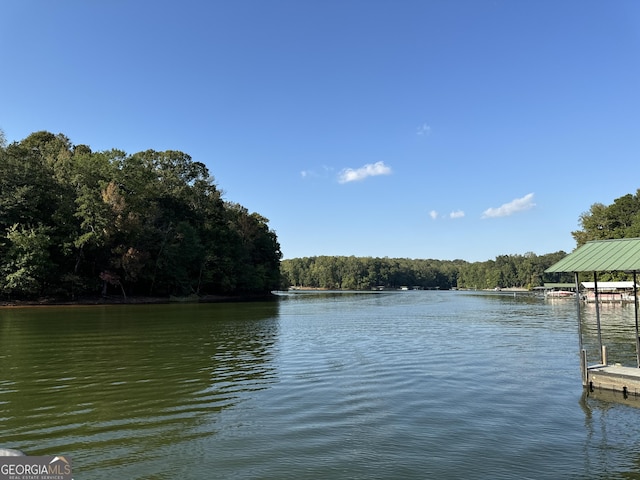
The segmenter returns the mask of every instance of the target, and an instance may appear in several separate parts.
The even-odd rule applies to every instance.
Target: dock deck
[[[640,368],[628,367],[617,365],[594,365],[587,368],[587,387],[592,391],[596,389],[601,390],[608,390],[621,392],[626,396],[635,396],[640,397]]]

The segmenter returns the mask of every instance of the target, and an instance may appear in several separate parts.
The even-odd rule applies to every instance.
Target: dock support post
[[[587,354],[585,349],[581,349],[580,361],[580,365],[582,376],[582,381],[583,387],[589,386],[588,385],[588,375],[587,358]]]
[[[637,365],[640,369],[640,336],[639,332],[638,311],[638,303],[637,280],[637,273],[634,269],[633,274],[633,283],[635,315],[635,333],[636,345]]]
[[[574,272],[574,276],[576,292],[576,302],[577,312],[578,328],[579,350],[581,351],[583,347],[582,331],[581,308],[581,301],[579,291],[580,293],[579,287],[580,285],[578,272]]]
[[[596,315],[597,331],[598,343],[600,350],[601,355],[600,362],[602,364],[604,364],[604,360],[602,357],[602,351],[603,343],[602,345],[601,327],[599,301],[597,279],[597,272],[594,271],[594,285],[595,301]]]

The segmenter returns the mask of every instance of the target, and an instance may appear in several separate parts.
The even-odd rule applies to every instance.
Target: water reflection
[[[625,366],[637,366],[635,334],[635,312],[633,304],[600,304],[600,315],[602,343],[607,347],[608,363],[619,363]],[[595,304],[581,304],[581,317],[584,347],[587,351],[589,363],[599,362],[599,351],[597,331],[597,317]]]
[[[637,439],[640,432],[638,428],[636,411],[640,406],[640,398],[633,396],[625,396],[620,392],[601,390],[590,392],[585,390],[580,401],[580,405],[585,415],[585,430],[586,434],[584,458],[585,464],[585,470],[600,478],[621,478],[640,479],[640,454],[637,448]]]
[[[273,357],[278,335],[278,302],[244,304],[119,306],[98,307],[7,309],[0,312],[0,364],[3,374],[0,384],[0,428],[3,432],[3,443],[22,449],[32,455],[74,452],[74,461],[86,469],[116,467],[144,450],[145,454],[210,434],[215,431],[217,414],[249,398],[252,391],[268,387],[276,378]],[[103,452],[100,458],[91,457],[89,450]]]

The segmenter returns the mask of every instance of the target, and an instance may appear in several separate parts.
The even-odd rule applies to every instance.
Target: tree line
[[[281,265],[281,273],[284,285],[298,287],[361,290],[383,287],[418,286],[425,288],[450,288],[456,285],[457,269],[457,263],[448,261],[399,259],[346,256],[317,256],[282,260]]]
[[[223,198],[206,166],[180,151],[145,151],[131,154],[115,149],[95,153],[87,145],[73,145],[65,135],[41,131],[8,145],[0,135],[0,295],[6,299],[52,296],[73,299],[83,295],[170,296],[229,294],[264,294],[279,287],[281,251],[275,232],[269,228],[267,219]]]
[[[537,255],[530,252],[523,255],[501,255],[492,260],[482,262],[466,263],[460,270],[458,280],[458,287],[476,289],[505,288],[523,288],[530,289],[543,285],[547,282],[559,283],[564,282],[570,283],[574,281],[570,274],[545,274],[544,271],[567,254],[563,251],[542,255]]]
[[[381,288],[392,288],[449,289],[456,288],[483,289],[501,287],[513,287],[530,288],[543,285],[545,281],[572,281],[571,276],[556,274],[552,277],[544,275],[544,270],[565,256],[566,252],[561,251],[540,256],[533,253],[527,253],[523,255],[502,255],[493,260],[472,263],[462,260],[449,261],[400,258],[381,258],[346,256],[323,256],[286,259],[281,262],[283,286],[303,288],[341,289],[365,290]]]
[[[546,269],[567,255],[564,250],[539,256],[531,252],[520,255],[501,255],[492,260],[471,263],[463,260],[448,261],[411,259],[332,256],[307,257],[283,260],[281,269],[284,286],[336,289],[361,289],[410,287],[448,289],[453,288],[484,289],[516,287],[530,289],[548,282],[559,283],[574,283],[572,274],[544,274]],[[581,229],[571,232],[578,247],[589,241],[640,237],[640,188],[633,194],[628,194],[618,198],[610,205],[595,203],[578,218]],[[621,272],[611,272],[600,276],[604,280],[617,280],[628,279],[628,274]]]

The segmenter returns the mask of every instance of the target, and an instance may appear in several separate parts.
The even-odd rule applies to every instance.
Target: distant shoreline
[[[258,295],[207,295],[199,297],[195,296],[180,297],[134,296],[124,298],[120,296],[86,296],[73,300],[67,300],[51,298],[42,298],[31,300],[8,300],[0,301],[0,308],[51,306],[85,306],[118,305],[183,304],[237,302],[268,301],[276,299],[277,295],[273,293]],[[307,287],[297,287],[291,290],[300,292],[315,291],[320,291],[332,292],[328,289]],[[498,290],[504,292],[528,292],[526,288],[511,287]],[[495,289],[459,289],[463,291],[493,292]],[[370,290],[363,290],[364,293]]]
[[[50,306],[89,306],[112,305],[140,305],[163,304],[184,304],[236,302],[261,301],[271,300],[276,297],[272,294],[266,294],[262,295],[209,295],[198,297],[172,297],[134,296],[125,298],[118,296],[108,296],[82,297],[75,300],[66,300],[50,298],[41,298],[33,300],[10,300],[0,301],[0,308],[5,307],[27,307]]]

